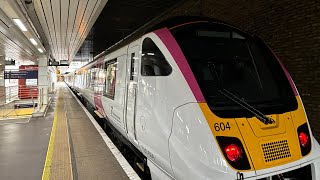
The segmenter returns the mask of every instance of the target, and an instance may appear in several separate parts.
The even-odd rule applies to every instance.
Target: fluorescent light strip
[[[43,53],[43,50],[40,48],[38,48],[38,51],[41,53]]]
[[[22,23],[20,19],[13,19],[13,20],[22,31],[28,31],[24,24]]]
[[[31,38],[29,39],[33,45],[38,45],[36,41],[34,40],[36,39]]]

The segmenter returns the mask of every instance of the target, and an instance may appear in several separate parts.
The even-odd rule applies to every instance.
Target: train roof
[[[112,52],[130,43],[147,33],[150,32],[157,30],[157,29],[166,28],[170,29],[189,22],[195,22],[197,21],[202,22],[200,21],[207,22],[213,22],[222,23],[228,25],[230,25],[229,24],[223,21],[217,19],[205,17],[195,16],[176,16],[167,19],[159,23],[159,22],[156,23],[152,21],[148,23],[141,27],[131,34],[126,37],[107,49],[96,56],[94,57],[94,61],[91,62],[83,66],[84,67],[81,68],[90,66],[95,63],[96,63],[97,60],[103,56]]]
[[[198,21],[217,22],[225,23],[225,22],[215,19],[206,17],[188,16],[175,16],[177,17],[172,17],[161,22],[156,24],[152,22],[145,25],[140,28],[134,32],[107,49],[95,57],[95,59],[97,59],[103,55],[114,51],[126,45],[142,36],[147,33],[159,29],[166,27],[169,29],[179,25],[184,24],[190,22]]]

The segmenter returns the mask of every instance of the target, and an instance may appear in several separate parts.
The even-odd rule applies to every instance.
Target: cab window
[[[167,61],[163,54],[153,41],[149,38],[145,38],[143,42],[142,47],[141,70],[141,75],[144,76],[167,76],[171,74],[172,70],[172,68]]]

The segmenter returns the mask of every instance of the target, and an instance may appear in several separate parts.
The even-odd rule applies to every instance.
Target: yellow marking
[[[247,171],[251,171],[253,170],[253,166],[251,161],[250,160],[250,155],[247,150],[244,143],[240,132],[237,124],[234,118],[221,118],[212,113],[211,109],[208,107],[207,103],[198,103],[200,108],[202,111],[214,137],[219,136],[228,136],[237,137],[241,142],[244,146],[246,153],[249,159],[249,162],[251,169],[242,171],[242,172]],[[224,123],[229,123],[230,127],[230,129],[222,131],[216,131],[215,128],[215,123],[219,123],[217,124]],[[239,170],[234,169],[230,164],[229,167],[237,171]],[[220,151],[223,155],[223,153],[220,147]],[[216,143],[218,144],[217,140]],[[227,163],[229,162],[227,161],[226,161]]]
[[[46,158],[46,159],[42,176],[42,180],[49,180],[50,178],[50,170],[52,158],[54,146],[55,139],[55,135],[57,122],[58,106],[59,98],[57,98],[56,105],[56,109],[54,117],[53,125],[52,128],[49,142],[48,147]],[[58,90],[58,97],[60,94],[60,90]]]
[[[42,180],[53,180],[60,179],[69,180],[73,179],[72,174],[72,166],[71,161],[70,146],[67,121],[66,115],[63,110],[64,102],[60,100],[64,98],[60,96],[60,88],[58,94],[58,98],[57,98],[55,115],[49,143],[48,148],[46,160],[43,171]]]
[[[12,118],[20,116],[32,115],[32,114],[34,110],[34,108],[24,108],[16,109],[12,108],[10,109],[1,109],[0,112],[0,117],[8,118]]]
[[[35,108],[22,108],[20,109],[16,109],[15,112],[18,116],[25,115],[31,115],[33,113],[34,109]]]

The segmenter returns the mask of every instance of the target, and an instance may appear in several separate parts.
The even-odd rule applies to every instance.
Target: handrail
[[[38,94],[38,86],[17,85],[14,86],[11,86],[5,87],[5,91],[3,96],[0,96],[2,99],[3,104],[0,105],[0,118],[17,117],[17,116],[32,115],[30,114],[25,114],[25,112],[31,113],[29,111],[29,110],[16,109],[20,105],[24,104],[28,104],[32,105],[33,109],[35,108],[36,104],[35,99],[37,98]],[[23,100],[25,99],[27,101],[16,101],[19,100]]]
[[[18,85],[13,85],[15,86],[9,86],[5,87],[5,101],[7,103],[11,102],[15,100],[26,99],[33,99],[38,96],[38,86],[19,85]],[[0,97],[0,98],[4,98],[4,97]]]

